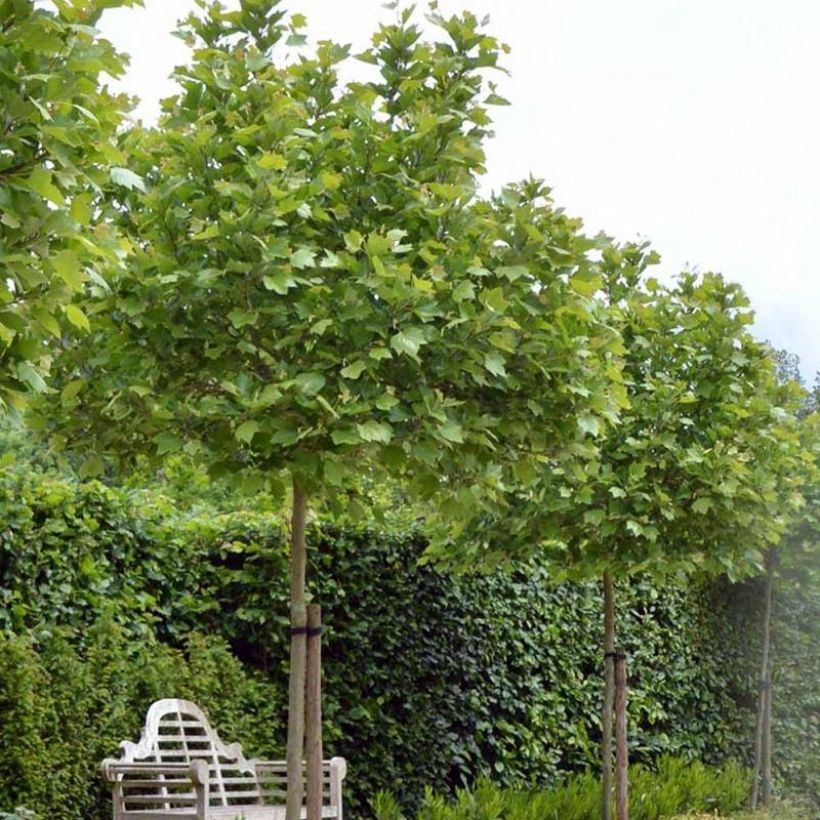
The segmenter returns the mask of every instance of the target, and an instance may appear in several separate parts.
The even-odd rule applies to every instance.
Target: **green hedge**
[[[325,614],[325,731],[327,751],[349,758],[348,796],[355,817],[379,789],[390,789],[407,805],[417,804],[428,784],[449,790],[487,775],[500,784],[553,781],[561,773],[596,766],[600,698],[601,601],[595,585],[549,586],[543,569],[533,563],[506,574],[454,578],[416,564],[425,541],[421,532],[381,532],[316,523],[311,529],[311,586]],[[47,659],[53,626],[79,633],[106,619],[119,637],[110,661],[131,670],[148,661],[149,684],[108,706],[119,684],[102,676],[87,681],[69,671],[51,674],[39,690],[59,699],[93,699],[102,723],[89,722],[88,733],[65,748],[49,733],[16,767],[26,789],[11,791],[11,779],[0,777],[0,810],[23,802],[40,809],[44,798],[36,782],[55,755],[74,760],[77,774],[63,785],[63,805],[79,806],[77,817],[104,817],[85,805],[99,758],[116,752],[116,742],[137,732],[147,703],[155,697],[186,694],[194,686],[225,737],[240,739],[251,754],[270,754],[283,749],[287,646],[287,564],[282,523],[269,516],[242,513],[178,521],[143,494],[138,504],[126,494],[95,483],[79,485],[43,477],[8,474],[0,482],[0,625],[7,634],[27,635],[32,669],[60,670]],[[640,580],[619,594],[623,641],[631,656],[630,734],[635,761],[667,753],[714,762],[748,753],[752,726],[754,649],[747,632],[730,629],[734,589],[670,586],[659,590]],[[225,641],[235,657],[236,686],[220,688],[202,663],[180,677],[178,659],[196,632]],[[788,782],[802,788],[812,782],[796,746],[802,740],[789,723]],[[13,698],[2,698],[0,720],[24,721]],[[83,661],[91,650],[71,635],[59,639]],[[795,693],[789,708],[817,697],[817,678],[810,693]],[[254,731],[239,724],[245,714]],[[5,669],[2,687],[14,676]],[[4,736],[3,751],[14,737]]]

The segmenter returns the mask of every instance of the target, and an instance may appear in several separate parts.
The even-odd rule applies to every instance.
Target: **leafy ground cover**
[[[500,788],[485,780],[478,783],[474,789],[460,790],[454,799],[428,791],[424,802],[416,814],[411,816],[416,820],[597,820],[600,816],[600,780],[597,775],[587,773],[569,778],[555,788],[541,789]],[[705,766],[699,762],[689,763],[675,758],[663,757],[655,770],[640,765],[633,767],[630,776],[631,784],[630,817],[634,820],[659,820],[670,817],[683,810],[706,811],[728,813],[740,808],[746,800],[750,784],[749,771],[731,762],[722,768]],[[408,820],[390,794],[382,793],[376,799],[374,809],[377,820]]]

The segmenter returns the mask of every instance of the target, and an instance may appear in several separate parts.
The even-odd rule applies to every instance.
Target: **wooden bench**
[[[153,703],[147,714],[145,726],[137,743],[126,741],[121,744],[121,759],[106,759],[102,764],[103,777],[113,786],[113,820],[217,820],[278,820],[285,818],[286,779],[286,761],[247,760],[238,742],[225,745],[210,725],[203,711],[195,703],[178,699],[165,699]],[[323,818],[342,820],[342,781],[346,772],[346,761],[340,757],[323,762]]]

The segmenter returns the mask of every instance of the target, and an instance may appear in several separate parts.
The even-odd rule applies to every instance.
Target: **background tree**
[[[800,432],[805,454],[799,473],[805,503],[793,521],[781,543],[768,549],[765,560],[766,574],[764,592],[757,716],[755,730],[753,781],[750,803],[752,810],[757,809],[759,804],[770,805],[773,788],[772,765],[772,718],[773,684],[772,627],[775,586],[809,584],[817,581],[820,520],[818,513],[818,452],[819,446],[816,384],[812,393],[803,393],[802,405],[797,412],[801,419]],[[781,350],[773,352],[778,382],[802,388],[799,357]]]
[[[139,180],[122,167],[124,158],[113,142],[127,106],[125,98],[111,94],[103,84],[103,75],[117,77],[123,73],[124,58],[92,28],[104,8],[138,5],[140,0],[65,0],[42,6],[28,0],[0,0],[0,409],[21,411],[26,393],[44,391],[52,353],[67,330],[88,330],[88,321],[78,297],[89,287],[105,287],[99,273],[100,266],[116,260],[119,249],[111,228],[100,219],[100,195],[103,189],[139,185]]]
[[[799,498],[801,450],[794,416],[796,393],[789,385],[778,385],[767,347],[756,342],[747,330],[752,318],[742,289],[715,275],[682,274],[672,287],[645,276],[645,268],[657,259],[643,247],[629,246],[604,250],[604,271],[598,284],[617,313],[626,350],[623,365],[629,405],[618,424],[605,431],[593,424],[585,425],[598,454],[583,467],[548,465],[525,492],[511,492],[509,510],[500,519],[490,515],[475,520],[463,533],[466,543],[480,541],[496,558],[525,555],[538,548],[550,559],[556,579],[596,576],[604,579],[606,686],[603,722],[604,817],[609,817],[613,656],[616,651],[614,581],[644,571],[660,576],[672,573],[728,573],[732,578],[762,568],[765,550],[779,538]],[[559,498],[573,498],[569,511],[560,510]]]
[[[108,459],[126,461],[140,452],[161,459],[181,451],[202,461],[215,476],[234,474],[283,496],[289,482],[292,502],[291,601],[293,629],[304,627],[307,507],[346,492],[351,478],[369,470],[376,483],[395,477],[419,497],[440,501],[440,514],[455,523],[494,503],[496,487],[536,473],[543,463],[588,457],[582,427],[616,417],[619,340],[603,305],[592,298],[599,279],[591,252],[599,245],[580,234],[580,224],[553,207],[539,183],[527,182],[486,203],[476,197],[476,178],[483,170],[488,105],[499,102],[481,74],[497,64],[499,46],[472,15],[432,19],[443,39],[427,43],[407,10],[395,25],[382,26],[361,58],[379,71],[374,82],[339,85],[337,70],[348,48],[322,41],[312,55],[289,59],[287,47],[304,45],[302,15],[286,16],[275,3],[245,0],[235,12],[205,1],[179,32],[194,49],[192,66],[177,70],[180,93],[166,101],[158,130],[134,130],[123,141],[134,171],[147,181],[147,191],[131,190],[118,221],[135,248],[126,268],[110,273],[111,290],[92,307],[93,329],[82,348],[66,351],[57,364],[62,403],[44,405],[60,443],[89,453],[84,473],[95,474]],[[298,817],[301,795],[304,635],[294,636],[291,659],[288,818]]]

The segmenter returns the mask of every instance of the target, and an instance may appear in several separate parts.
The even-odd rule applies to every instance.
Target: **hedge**
[[[116,741],[135,735],[150,699],[195,691],[226,738],[240,740],[250,754],[275,754],[283,749],[287,645],[287,559],[283,524],[273,516],[241,513],[203,518],[176,518],[167,510],[96,483],[79,484],[33,475],[8,474],[0,480],[0,626],[17,652],[25,652],[33,678],[48,673],[38,688],[52,715],[87,714],[84,732],[67,744],[25,720],[25,698],[0,697],[0,721],[19,728],[2,736],[2,756],[18,741],[28,750],[0,769],[0,810],[22,803],[49,815],[49,805],[37,778],[59,759],[73,774],[60,782],[61,800],[79,819],[107,816],[95,772],[99,759],[116,752]],[[310,528],[312,593],[323,605],[327,632],[324,652],[326,750],[349,758],[348,792],[353,817],[365,817],[370,799],[381,789],[393,791],[406,806],[418,804],[427,785],[451,790],[487,775],[500,785],[524,782],[550,784],[562,773],[595,767],[599,734],[601,601],[595,585],[551,585],[538,563],[476,577],[452,577],[416,563],[425,543],[421,530],[393,532],[333,525],[320,520]],[[668,585],[660,590],[638,578],[619,594],[623,642],[630,654],[632,759],[648,762],[665,753],[716,763],[749,754],[757,644],[742,623],[758,610],[754,587]],[[788,688],[790,703],[776,700],[775,742],[790,754],[777,757],[782,784],[795,790],[811,788],[818,734],[777,713],[816,709],[818,680],[816,675]],[[109,675],[82,677],[97,644],[82,633],[99,634],[104,622],[117,637],[107,656],[115,671]],[[211,635],[208,651],[232,652],[234,683],[226,687],[191,648],[202,646],[195,634]],[[818,600],[807,596],[814,622],[801,611],[802,627],[817,622]],[[14,692],[14,673],[5,664],[0,688]],[[794,657],[811,657],[810,641],[795,641]],[[57,639],[66,670],[51,661]],[[117,682],[138,670],[133,689]]]

